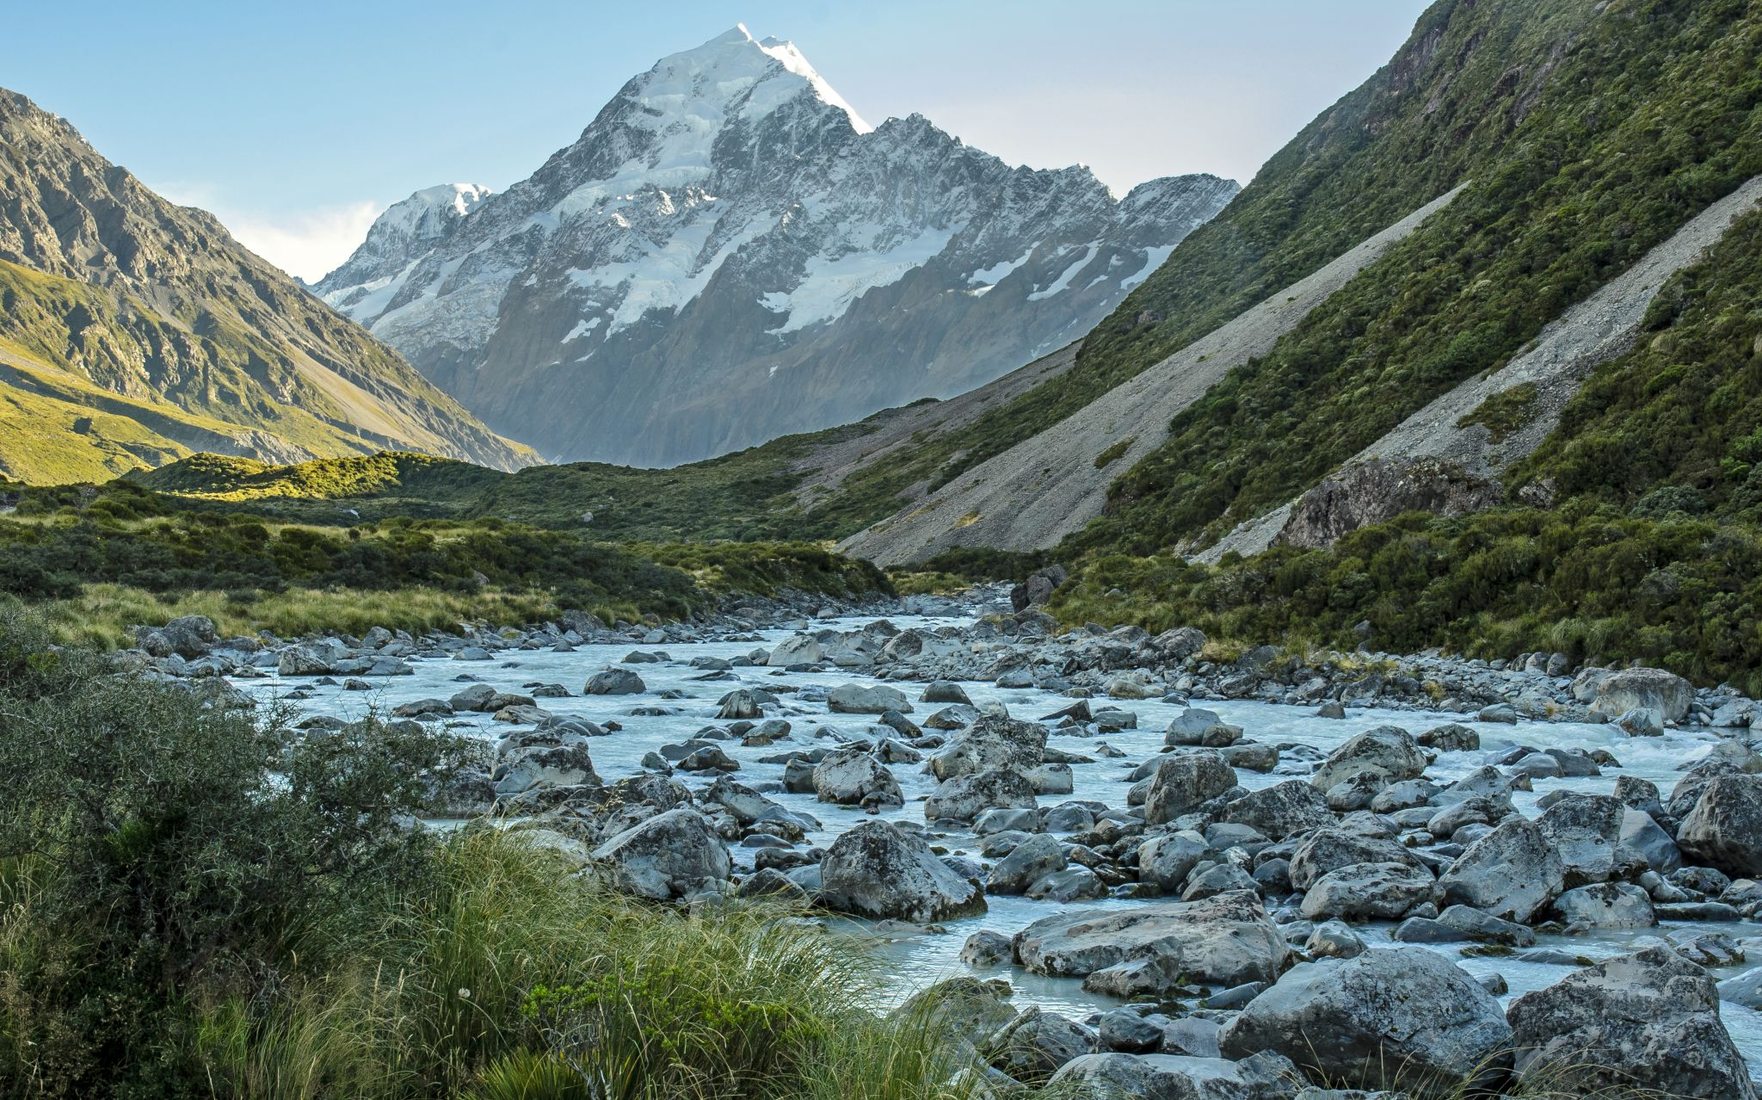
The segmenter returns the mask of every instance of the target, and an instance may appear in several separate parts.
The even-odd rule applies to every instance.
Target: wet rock
[[[1464,904],[1505,919],[1524,923],[1565,889],[1565,867],[1559,854],[1535,823],[1521,817],[1511,817],[1468,847],[1438,880],[1445,902]]]
[[[1390,920],[1402,917],[1419,905],[1433,900],[1436,882],[1428,870],[1405,863],[1360,863],[1346,866],[1325,874],[1306,891],[1300,910],[1305,919]]]
[[[1057,839],[1047,834],[1038,834],[1023,841],[994,866],[987,880],[987,891],[993,894],[1021,894],[1043,877],[1066,867],[1067,863],[1063,848]]]
[[[926,821],[945,820],[972,822],[986,810],[1033,808],[1037,805],[1036,792],[1031,782],[1019,773],[1001,770],[992,770],[975,774],[959,776],[941,783],[925,803]]]
[[[1480,738],[1478,732],[1467,726],[1456,723],[1448,723],[1426,731],[1417,738],[1418,745],[1442,751],[1474,751],[1480,749]]]
[[[827,695],[828,708],[834,713],[867,714],[881,715],[891,710],[907,715],[912,712],[912,705],[905,695],[897,689],[880,684],[868,685],[850,683],[833,688]]]
[[[1263,1054],[1242,1061],[1163,1054],[1135,1054],[1114,1052],[1084,1055],[1068,1063],[1049,1081],[1054,1094],[1092,1100],[1121,1100],[1135,1097],[1144,1100],[1289,1100],[1289,1079],[1294,1070],[1285,1058]]]
[[[1225,822],[1249,826],[1272,841],[1282,840],[1293,834],[1334,824],[1336,819],[1327,804],[1325,793],[1309,782],[1294,779],[1255,791],[1229,804],[1225,812]]]
[[[1744,1064],[1719,1018],[1717,987],[1704,970],[1662,947],[1653,947],[1582,970],[1547,988],[1516,999],[1509,1011],[1518,1077],[1537,1077],[1558,1091],[1586,1095],[1606,1090],[1653,1090],[1676,1097],[1733,1100],[1754,1100],[1756,1093]]]
[[[1284,966],[1290,952],[1278,927],[1270,920],[1256,895],[1242,891],[1199,901],[1137,905],[1127,909],[1083,910],[1056,914],[1033,922],[1014,937],[1017,962],[1037,974],[1086,977],[1086,987],[1116,995],[1161,994],[1192,980],[1227,987],[1257,980],[1272,980]]]
[[[984,1043],[982,1049],[988,1062],[1014,1080],[1033,1086],[1043,1084],[1061,1067],[1076,1058],[1095,1051],[1095,1035],[1088,1029],[1064,1017],[1030,1005]]]
[[[1013,952],[1010,938],[1000,933],[989,930],[981,930],[970,935],[965,942],[959,956],[963,963],[976,969],[992,968],[1009,964],[1012,960]]]
[[[1363,940],[1344,923],[1337,920],[1329,920],[1317,925],[1305,942],[1304,951],[1314,958],[1352,958],[1367,951],[1367,947]]]
[[[1145,821],[1153,825],[1171,821],[1200,805],[1234,788],[1237,784],[1236,772],[1217,753],[1208,751],[1173,753],[1159,762],[1151,780],[1145,803]]]
[[[1654,710],[1667,722],[1679,722],[1686,716],[1694,697],[1692,685],[1684,678],[1660,669],[1642,667],[1618,671],[1602,679],[1596,689],[1592,706],[1592,712],[1606,718],[1638,708]]]
[[[1294,967],[1222,1029],[1221,1048],[1226,1057],[1241,1057],[1267,1049],[1287,1056],[1314,1077],[1359,1088],[1399,1088],[1415,1097],[1449,1096],[1465,1081],[1483,1077],[1492,1082],[1510,1061],[1511,1030],[1496,1000],[1464,971],[1437,953],[1419,947],[1373,950],[1347,960],[1327,959]]]
[[[1047,729],[1039,724],[992,715],[985,715],[978,718],[945,749],[929,759],[929,772],[940,781],[990,770],[1026,771],[1042,764],[1046,749]]]
[[[1418,777],[1424,773],[1426,759],[1418,745],[1406,731],[1394,726],[1380,726],[1356,735],[1331,753],[1310,779],[1311,783],[1323,792],[1354,775],[1369,772],[1388,783]]]
[[[622,890],[659,901],[687,896],[708,884],[727,880],[732,864],[726,847],[704,818],[692,809],[681,807],[665,811],[611,837],[592,852],[593,861],[609,872],[612,883]]]
[[[503,755],[490,777],[497,796],[513,796],[538,788],[590,785],[597,786],[600,782],[586,746],[579,743],[564,744],[532,744],[515,748]]]
[[[820,866],[822,903],[837,911],[877,919],[898,919],[925,923],[985,912],[983,892],[977,883],[957,873],[932,853],[925,841],[883,821],[866,821],[845,832],[830,846]]]
[[[1166,891],[1178,891],[1195,867],[1208,856],[1209,846],[1201,834],[1188,830],[1152,836],[1139,846],[1137,856],[1140,881],[1152,884]]]
[[[583,693],[587,695],[624,695],[643,694],[647,689],[641,677],[631,670],[619,668],[608,668],[589,677],[584,686]]]
[[[1535,933],[1523,925],[1501,919],[1464,905],[1450,905],[1434,918],[1414,917],[1402,922],[1391,935],[1395,941],[1405,943],[1441,943],[1470,942],[1515,947],[1533,946],[1536,941]]]
[[[1705,786],[1678,831],[1677,842],[1681,850],[1729,874],[1751,877],[1762,877],[1762,775],[1730,775],[1713,778]]]
[[[896,808],[904,805],[901,788],[894,774],[870,752],[861,747],[849,747],[829,753],[813,770],[813,788],[819,801],[837,804]]]
[[[920,701],[927,703],[953,703],[971,706],[971,701],[961,684],[946,680],[937,680],[927,684],[920,696]]]
[[[1606,881],[1612,874],[1625,811],[1621,802],[1612,796],[1569,793],[1555,800],[1535,822],[1538,830],[1560,855],[1567,887]]]
[[[1632,884],[1603,882],[1568,890],[1552,903],[1553,917],[1570,928],[1599,929],[1629,929],[1651,927],[1657,923],[1651,899],[1643,889]]]
[[[1340,868],[1355,864],[1390,863],[1419,867],[1421,862],[1409,850],[1394,841],[1380,837],[1368,837],[1341,828],[1327,828],[1316,831],[1297,845],[1290,859],[1290,881],[1296,889],[1307,890],[1324,875]]]

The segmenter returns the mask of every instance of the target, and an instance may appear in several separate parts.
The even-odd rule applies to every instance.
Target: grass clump
[[[95,653],[54,647],[43,624],[0,610],[0,875],[0,1094],[30,1098],[240,1097],[252,1100],[666,1098],[693,1100],[965,1100],[972,1088],[949,1083],[971,1058],[944,1033],[868,1012],[880,976],[856,946],[780,907],[735,904],[693,913],[615,895],[558,852],[524,842],[520,832],[477,826],[442,835],[410,824],[471,755],[457,739],[410,723],[361,722],[340,731],[292,735],[280,722],[210,705],[201,693],[117,675]]]
[[[1463,429],[1478,424],[1487,428],[1494,442],[1500,442],[1529,422],[1538,393],[1536,384],[1525,382],[1491,395],[1472,411],[1459,419],[1456,426]]]

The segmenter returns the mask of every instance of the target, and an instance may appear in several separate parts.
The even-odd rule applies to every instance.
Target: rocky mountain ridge
[[[828,427],[919,398],[955,396],[1078,338],[1236,194],[1235,183],[1206,175],[1153,180],[1116,201],[1086,168],[1042,171],[1011,167],[914,116],[868,127],[789,43],[755,39],[739,28],[631,79],[580,136],[528,178],[459,215],[428,219],[437,236],[377,225],[358,254],[315,287],[326,300],[404,352],[428,377],[502,429],[554,457],[667,466],[749,446],[781,434]],[[387,212],[402,225],[427,191]]]
[[[328,310],[287,276],[239,245],[210,214],[166,201],[96,152],[71,125],[16,93],[0,92],[0,355],[0,474],[31,481],[99,480],[136,467],[156,465],[200,450],[286,461],[399,449],[418,450],[509,470],[529,460],[530,452],[496,435],[359,327]]]

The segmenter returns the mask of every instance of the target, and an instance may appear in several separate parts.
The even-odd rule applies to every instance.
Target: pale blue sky
[[[1043,168],[1085,163],[1118,192],[1153,176],[1204,170],[1246,181],[1300,126],[1387,61],[1426,4],[1420,0],[941,0],[781,0],[632,2],[321,0],[276,5],[195,0],[103,3],[7,5],[9,50],[0,82],[71,120],[99,150],[168,196],[214,210],[245,243],[297,274],[313,279],[347,256],[376,212],[421,186],[461,180],[505,188],[575,137],[622,83],[666,54],[691,47],[743,21],[755,35],[792,39],[828,81],[871,123],[916,111],[972,144],[1014,162]]]

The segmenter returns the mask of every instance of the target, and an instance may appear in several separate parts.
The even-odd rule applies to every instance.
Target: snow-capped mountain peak
[[[825,427],[926,396],[953,396],[1080,336],[1238,190],[1234,183],[1205,175],[1152,181],[1118,202],[1087,169],[1037,170],[1010,166],[915,115],[869,128],[792,44],[737,28],[669,57],[629,80],[578,137],[523,181],[473,205],[447,186],[422,191],[387,212],[349,263],[317,284],[320,296],[404,352],[424,372],[497,428],[556,457],[667,465],[753,444],[785,432]]]

